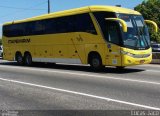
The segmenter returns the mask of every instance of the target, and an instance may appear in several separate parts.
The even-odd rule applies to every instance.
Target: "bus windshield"
[[[146,49],[148,49],[150,46],[150,39],[149,35],[148,30],[144,22],[144,20],[142,16],[140,15],[135,15],[121,14],[117,14],[117,17],[124,20],[127,23],[128,31],[123,33],[123,45],[128,48],[141,50]]]

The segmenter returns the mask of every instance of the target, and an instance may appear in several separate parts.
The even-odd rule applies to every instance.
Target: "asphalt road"
[[[67,65],[61,64],[56,65],[52,64],[36,64],[31,67],[18,66],[15,62],[11,62],[5,61],[0,60],[0,109],[3,110],[132,110],[136,109],[149,110],[160,110],[160,65],[153,65],[151,64],[139,66],[129,67],[123,70],[118,70],[112,67],[107,67],[100,72],[92,72],[88,66]]]

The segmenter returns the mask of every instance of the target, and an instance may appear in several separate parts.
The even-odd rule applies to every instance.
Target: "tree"
[[[141,13],[145,19],[153,20],[154,21],[158,24],[158,25],[160,29],[160,0],[150,0],[146,1],[143,1],[142,3],[135,7],[135,10],[139,11]],[[148,31],[150,31],[151,40],[153,41],[160,42],[160,31],[159,29],[158,33],[155,33],[152,29]]]
[[[0,45],[2,45],[2,39],[0,37]]]

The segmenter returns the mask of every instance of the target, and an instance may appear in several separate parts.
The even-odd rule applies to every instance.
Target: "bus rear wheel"
[[[32,64],[32,56],[28,53],[27,52],[24,56],[24,62],[26,66],[31,66]]]
[[[103,68],[105,67],[102,65],[102,61],[100,56],[95,54],[96,55],[92,55],[89,60],[89,63],[91,67],[91,69],[95,71],[99,71]]]
[[[23,65],[24,61],[23,63],[23,57],[21,53],[16,53],[16,60],[19,65]]]

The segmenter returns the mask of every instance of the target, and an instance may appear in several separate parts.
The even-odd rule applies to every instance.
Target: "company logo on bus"
[[[17,39],[15,40],[8,40],[9,45],[11,43],[30,43],[30,39]]]

